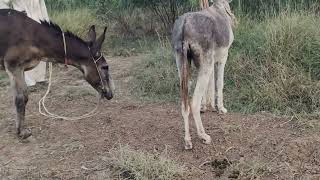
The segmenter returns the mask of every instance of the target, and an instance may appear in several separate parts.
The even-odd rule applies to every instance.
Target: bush
[[[48,14],[50,14],[50,18],[53,22],[58,24],[64,31],[68,30],[78,35],[85,40],[87,40],[87,34],[91,25],[96,25],[97,27],[98,35],[100,35],[99,29],[100,30],[104,29],[100,26],[108,26],[108,31],[106,35],[105,45],[103,46],[104,50],[108,55],[125,56],[129,56],[138,53],[144,52],[148,50],[154,46],[154,37],[148,37],[142,36],[138,38],[126,36],[121,36],[118,32],[114,32],[115,27],[107,25],[101,22],[101,20],[96,18],[96,17],[89,8],[81,8],[71,11],[72,10],[62,11],[52,11]]]
[[[117,28],[118,33],[124,35],[135,36],[137,37],[143,34],[154,35],[160,32],[160,34],[166,34],[170,33],[173,26],[173,24],[177,17],[179,15],[186,11],[190,11],[192,4],[191,0],[135,0],[129,1],[121,0],[117,1],[113,0],[98,0],[96,4],[97,12],[98,16],[105,22],[110,24],[114,24]]]

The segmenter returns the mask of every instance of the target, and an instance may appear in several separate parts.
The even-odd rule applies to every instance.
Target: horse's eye
[[[109,66],[107,65],[105,65],[100,68],[104,70],[109,70]]]

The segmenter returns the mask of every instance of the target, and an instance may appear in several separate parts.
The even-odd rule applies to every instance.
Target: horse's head
[[[216,0],[215,2],[216,6],[214,6],[220,9],[228,15],[230,19],[230,23],[233,28],[236,27],[236,26],[238,23],[235,16],[232,12],[229,4],[230,2],[231,4],[232,0]]]
[[[96,35],[95,26],[91,26],[91,27],[88,34],[89,38],[88,46],[89,52],[88,60],[86,64],[82,65],[82,67],[86,81],[101,94],[101,97],[104,97],[109,100],[113,98],[113,93],[114,87],[113,82],[109,73],[109,67],[107,63],[106,59],[101,51],[101,48],[105,38],[106,28],[105,28],[103,33],[97,40]]]

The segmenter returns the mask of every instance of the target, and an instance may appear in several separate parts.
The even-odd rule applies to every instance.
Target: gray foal
[[[228,0],[216,0],[213,5],[206,9],[199,12],[195,12],[187,13],[179,17],[175,22],[172,35],[172,39],[175,52],[176,62],[180,79],[182,103],[182,115],[184,120],[185,132],[185,149],[192,149],[192,145],[189,128],[189,115],[191,110],[195,121],[198,136],[202,139],[205,144],[211,144],[211,137],[206,134],[201,119],[200,114],[201,106],[205,111],[207,106],[210,106],[215,109],[220,113],[226,113],[227,111],[223,104],[224,67],[228,56],[228,51],[233,41],[234,37],[232,29],[235,23],[235,17],[232,13],[229,4]],[[198,71],[197,81],[192,100],[189,104],[188,99],[188,84],[190,67],[191,61],[197,67]],[[215,88],[217,91],[217,102],[216,99]],[[215,70],[217,77],[215,81]]]

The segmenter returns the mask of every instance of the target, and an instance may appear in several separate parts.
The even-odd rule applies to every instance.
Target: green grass
[[[4,71],[0,71],[0,87],[3,87],[9,85],[10,83],[7,73]]]
[[[114,25],[106,23],[101,19],[97,18],[93,10],[86,8],[80,8],[80,9],[61,11],[50,11],[50,17],[52,21],[62,27],[63,30],[65,31],[69,30],[85,40],[87,40],[87,35],[90,25],[96,25],[97,32],[98,36],[99,36],[104,26],[108,26],[108,30],[106,34],[106,39],[104,43],[103,49],[107,55],[116,56],[128,56],[135,55],[139,53],[144,53],[148,51],[154,47],[156,43],[154,43],[156,38],[148,36],[132,37],[124,35],[116,31],[118,26],[114,27]]]
[[[134,80],[132,86],[133,87],[132,92],[143,99],[149,101],[168,102],[177,101],[179,97],[179,85],[178,76],[177,72],[174,57],[171,48],[167,47],[157,47],[151,52],[146,56],[144,60],[136,64],[132,71],[134,75]]]
[[[72,10],[80,8],[82,8],[87,7],[85,8],[91,7],[95,7],[96,3],[96,0],[45,0],[46,5],[48,10],[50,11],[54,10],[55,11],[63,11]]]
[[[136,55],[141,53],[145,54],[149,52],[155,48],[158,44],[156,38],[152,37],[150,37],[132,38],[128,37],[114,34],[111,34],[111,35],[107,37],[106,43],[108,48],[107,47],[106,52],[108,55],[115,56],[121,56],[126,57]]]
[[[226,71],[226,87],[227,105],[231,106],[229,109],[242,112],[248,112],[267,111],[282,114],[290,114],[294,113],[311,114],[319,110],[320,100],[320,86],[319,82],[320,74],[320,54],[318,51],[320,48],[320,31],[318,27],[320,22],[317,18],[311,15],[294,13],[295,14],[282,14],[276,18],[267,20],[261,23],[252,25],[252,22],[244,23],[236,32],[236,39],[228,63]]]
[[[127,146],[120,146],[110,151],[111,160],[114,166],[121,169],[121,174],[119,175],[125,179],[148,180],[155,179],[160,180],[164,180],[183,179],[186,173],[186,169],[184,166],[180,165],[174,161],[169,159],[166,152],[160,153],[156,153],[150,154],[145,152],[139,151],[134,150]]]
[[[85,39],[87,38],[87,34],[91,25],[96,25],[100,26],[103,25],[99,22],[97,20],[93,13],[88,9],[87,8],[84,8],[80,9],[71,10],[63,11],[52,11],[49,13],[50,18],[53,22],[57,24],[65,31],[69,30],[70,31],[76,34]]]
[[[226,66],[225,87],[225,104],[231,111],[247,113],[266,111],[278,114],[289,115],[295,113],[313,115],[319,115],[320,99],[320,55],[319,51],[320,47],[320,20],[312,14],[302,13],[281,13],[279,16],[259,22],[241,18],[239,27],[235,31],[235,40],[230,52],[230,56]],[[170,47],[155,49],[146,59],[137,65],[139,67],[135,74],[134,90],[140,97],[154,101],[176,101],[179,96],[178,80],[174,58]]]

